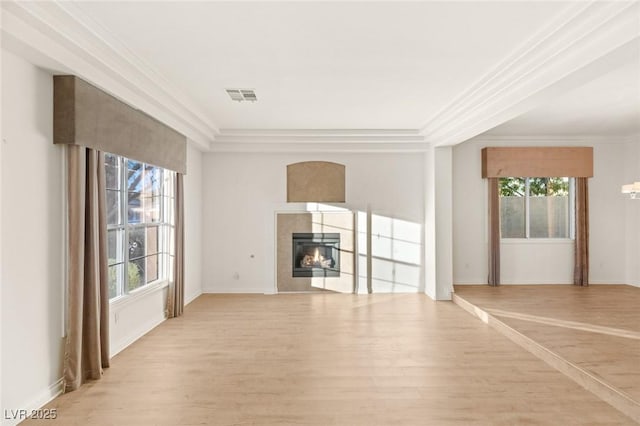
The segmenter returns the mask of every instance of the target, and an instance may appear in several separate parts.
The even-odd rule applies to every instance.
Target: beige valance
[[[287,202],[345,202],[345,166],[340,164],[330,162],[318,161],[310,161],[291,164],[287,166]]]
[[[62,144],[79,145],[119,155],[186,174],[186,137],[146,114],[128,105],[76,76],[66,75],[54,77],[54,144]]]
[[[505,177],[593,177],[593,147],[487,147],[482,150],[482,178]]]

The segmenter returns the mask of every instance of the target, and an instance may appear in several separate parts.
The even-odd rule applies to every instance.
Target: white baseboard
[[[568,281],[562,282],[557,281],[559,280],[552,281],[532,280],[528,280],[516,282],[507,282],[502,279],[500,285],[571,285],[574,283]]]
[[[570,282],[564,282],[564,283],[556,281],[548,281],[533,280],[529,281],[511,282],[506,282],[502,281],[500,285],[564,285],[573,284]],[[453,285],[489,285],[486,281],[455,281]]]
[[[155,318],[143,324],[133,332],[129,334],[124,338],[117,342],[112,343],[110,351],[110,357],[113,357],[153,329],[166,320],[163,316],[159,318]]]
[[[25,420],[25,418],[18,415],[18,410],[23,410],[27,413],[30,413],[41,408],[63,393],[63,379],[62,377],[42,391],[29,402],[20,407],[15,408],[13,407],[3,407],[4,411],[3,414],[2,426],[14,426]],[[12,413],[8,410],[14,410],[16,419],[10,418]]]
[[[203,288],[203,293],[210,294],[265,294],[266,292],[265,287],[251,287],[247,288],[227,286],[220,286],[222,287],[208,288]]]
[[[543,285],[555,285],[553,284],[563,285],[572,284],[572,282],[561,282],[561,280],[520,280],[517,282],[505,282],[507,281],[501,278],[501,285],[534,285],[538,284]],[[454,280],[454,285],[488,285],[486,277],[484,280]]]
[[[543,282],[539,281],[531,282],[520,282],[516,283],[510,282],[509,283],[503,282],[499,285],[571,285],[574,283]],[[640,282],[636,283],[632,283],[621,281],[595,281],[591,280],[588,284],[597,285],[628,285],[638,287],[640,287]],[[454,285],[458,285],[462,286],[467,285],[489,285],[485,282],[463,282],[457,281]]]
[[[525,281],[523,282],[516,282],[518,283],[510,282],[501,282],[500,285],[515,285],[513,286],[520,285],[573,285],[573,282],[561,282],[555,281],[551,282],[543,281]],[[622,282],[610,281],[603,282],[595,281],[589,281],[589,284],[598,285],[613,285],[626,284]]]
[[[185,297],[184,306],[185,304],[185,306],[189,304],[202,294],[202,291],[199,291]]]

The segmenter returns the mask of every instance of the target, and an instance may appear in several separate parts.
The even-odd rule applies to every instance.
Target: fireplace
[[[292,277],[340,277],[340,233],[292,233]]]

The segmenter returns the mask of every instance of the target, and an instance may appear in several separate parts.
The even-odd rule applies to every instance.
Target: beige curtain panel
[[[184,176],[180,173],[176,173],[175,188],[175,226],[174,230],[175,234],[175,251],[173,272],[173,276],[169,288],[167,300],[167,314],[168,318],[174,318],[182,315],[184,307],[184,186],[183,182]]]
[[[575,222],[575,249],[574,272],[574,284],[580,286],[588,286],[589,282],[589,215],[588,178],[576,178],[576,194],[575,213],[576,217]]]
[[[499,178],[489,178],[488,181],[489,188],[488,192],[489,220],[489,231],[488,270],[488,284],[491,286],[498,286],[500,283],[500,221]]]
[[[63,374],[65,392],[72,391],[88,380],[100,379],[104,368],[109,367],[109,311],[107,257],[107,228],[106,219],[104,154],[95,150],[78,146],[67,146],[68,188],[68,321],[66,335]]]

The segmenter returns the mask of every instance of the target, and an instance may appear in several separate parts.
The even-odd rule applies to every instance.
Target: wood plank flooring
[[[592,376],[596,380],[606,384],[635,402],[635,408],[630,408],[640,419],[640,288],[616,285],[594,285],[587,287],[546,285],[542,286],[456,286],[456,295],[486,312],[517,332],[532,340]]]
[[[630,419],[450,302],[434,302],[424,295],[366,295],[322,294],[276,295],[203,295],[187,306],[183,317],[166,321],[114,358],[103,379],[54,400],[48,407],[58,408],[58,419],[45,421],[47,425],[426,425],[612,425],[634,424]],[[44,422],[28,420],[25,426]]]

